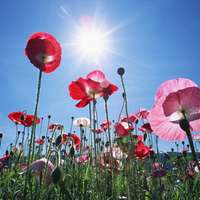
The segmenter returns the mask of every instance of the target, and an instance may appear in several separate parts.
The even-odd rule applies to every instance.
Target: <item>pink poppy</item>
[[[22,120],[20,118],[23,113],[24,112],[18,111],[16,112],[10,113],[8,116],[8,118],[12,120],[15,124],[22,124]]]
[[[185,152],[183,151],[187,152],[190,150],[187,148],[183,148],[185,149],[181,150],[181,153]]]
[[[171,80],[162,84],[158,90],[156,97],[155,96],[156,101],[156,105],[151,109],[149,118],[151,126],[156,135],[164,140],[170,141],[177,140],[184,140],[187,136],[185,132],[180,128],[179,123],[180,120],[183,119],[183,112],[187,117],[188,122],[189,120],[191,131],[200,131],[200,89],[196,87],[196,84],[189,80],[182,78]]]
[[[109,124],[109,128],[110,128],[112,124],[113,123],[109,121],[109,123],[108,122],[107,124],[107,120],[103,120],[101,124],[101,128],[104,130],[105,128],[107,131],[108,127],[108,124]]]
[[[90,161],[90,157],[87,155],[83,155],[79,157],[78,156],[77,161],[79,163],[83,163],[81,164],[85,165],[85,163]]]
[[[142,141],[139,140],[137,143],[137,146],[135,148],[135,158],[140,160],[143,161],[145,160],[143,158],[147,157],[149,155],[150,149],[149,147],[144,145]]]
[[[159,170],[155,170],[153,173],[153,176],[157,177],[161,177],[160,178],[166,175],[167,173],[168,172],[163,169],[157,169]]]
[[[83,146],[82,152],[85,152],[89,150],[89,146],[87,144],[84,148]]]
[[[55,128],[57,129],[55,130],[60,130],[60,126],[62,126],[58,123],[53,123],[48,126],[48,130],[52,130],[50,131],[51,133],[54,129]]]
[[[43,159],[40,159],[34,162],[29,165],[29,170],[34,170],[34,173],[36,178],[39,183],[40,181],[40,176],[42,176],[42,180],[43,182],[43,178],[44,174],[47,161],[47,159],[45,158],[41,158]],[[45,185],[50,184],[52,182],[51,177],[51,173],[54,168],[54,165],[50,162],[52,161],[48,161],[47,173],[46,176]],[[26,172],[27,168],[24,168],[21,174],[24,174]]]
[[[81,100],[76,106],[79,108],[85,107],[89,102],[93,101],[93,94],[95,99],[104,95],[110,95],[119,89],[118,88],[118,87],[110,83],[105,77],[104,73],[98,70],[94,70],[96,71],[93,71],[86,76],[86,79],[81,78],[81,77],[75,81],[71,81],[73,82],[69,85],[70,96],[75,100]]]
[[[43,145],[45,141],[42,139],[40,138],[36,140],[36,144],[37,143],[41,145]]]
[[[135,123],[135,122],[138,118],[138,114],[134,113],[132,113],[128,115],[129,122],[131,123]],[[122,122],[127,122],[127,117],[123,115],[121,115],[120,118]]]
[[[126,122],[119,122],[119,123],[114,125],[115,130],[117,135],[123,137],[127,136],[133,131],[135,127],[131,124],[128,126],[128,123]],[[129,127],[130,125],[130,133],[129,131]]]
[[[193,140],[200,140],[200,134],[196,134],[192,136]]]
[[[101,128],[96,128],[95,131],[95,133],[99,133],[99,134],[103,132],[103,129]],[[92,127],[91,131],[94,132],[94,129]]]
[[[40,69],[41,68],[42,60],[44,59],[43,63],[43,67],[42,71],[46,73],[49,73],[55,70],[60,64],[62,51],[60,45],[55,38],[51,35],[47,33],[43,32],[38,32],[31,35],[27,42],[27,45],[25,51],[26,56],[27,56],[32,64],[36,67]]]
[[[160,162],[160,164],[156,162],[156,163],[153,164],[153,168],[158,169],[159,167],[163,167],[163,166]]]
[[[138,111],[138,115],[137,113],[138,118],[139,118],[144,122],[148,120],[149,115],[149,111],[143,108],[140,108]]]
[[[26,118],[23,122],[22,120],[22,124],[26,127],[31,127],[33,124],[34,119],[34,115],[26,115]],[[40,122],[40,118],[37,117],[36,124],[39,124]]]
[[[149,133],[154,134],[152,129],[151,128],[150,124],[148,123],[145,124],[141,126],[142,127],[137,129],[148,134],[151,134]]]

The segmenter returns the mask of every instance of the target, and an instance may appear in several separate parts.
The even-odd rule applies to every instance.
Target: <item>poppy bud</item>
[[[121,77],[125,72],[125,71],[123,67],[119,67],[121,68],[118,68],[117,72]]]
[[[0,132],[0,138],[2,138],[4,136],[3,132]]]
[[[61,144],[63,138],[62,134],[59,134],[56,138],[55,144],[57,147],[60,143]]]
[[[182,142],[183,146],[185,142],[183,140]]]
[[[96,138],[95,141],[95,143],[99,143],[101,140],[101,138]]]
[[[187,144],[187,148],[191,147],[189,146],[191,145]]]
[[[136,119],[135,122],[135,124],[138,124],[139,123],[139,119]]]
[[[6,150],[6,156],[8,156],[9,152],[10,151]]]
[[[106,102],[109,98],[109,96],[108,95],[104,95],[103,98]]]
[[[11,158],[13,155],[14,157],[14,154],[12,150],[10,153]]]
[[[51,173],[51,178],[52,180],[55,185],[60,181],[61,177],[61,171],[59,167],[55,167]]]
[[[22,121],[24,121],[26,118],[24,114],[21,114],[20,119]]]
[[[70,146],[69,154],[71,158],[73,158],[75,154],[75,150],[73,146],[71,148]]]
[[[164,156],[165,157],[163,158],[170,159],[169,154],[168,153],[164,153],[163,157]]]
[[[189,123],[187,119],[183,119],[179,121],[179,124],[182,130],[184,130],[186,133],[190,131],[190,127]]]
[[[45,136],[42,136],[43,141],[45,138]]]
[[[71,118],[73,121],[74,117],[74,116],[72,116]]]
[[[184,158],[185,156],[186,158],[187,152],[188,151],[183,151]]]
[[[145,132],[144,131],[143,137],[144,143],[147,137],[147,133]]]
[[[51,117],[51,115],[48,115],[49,120]]]
[[[20,131],[18,131],[18,136],[20,133]]]

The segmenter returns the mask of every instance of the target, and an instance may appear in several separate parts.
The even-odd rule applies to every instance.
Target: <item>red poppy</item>
[[[103,132],[103,129],[101,128],[96,128],[95,131],[95,133],[99,133],[99,134]],[[92,127],[91,131],[94,132],[94,129]]]
[[[55,38],[51,35],[47,33],[43,32],[37,32],[30,36],[30,37],[27,42],[27,45],[25,51],[26,56],[27,56],[32,64],[36,67],[40,69],[42,64],[42,60],[44,60],[43,62],[43,66],[42,71],[46,73],[49,73],[55,70],[60,64],[62,51],[60,45]]]
[[[22,124],[22,122],[23,122],[20,118],[23,113],[24,112],[18,111],[16,112],[10,113],[8,116],[8,118],[12,120],[15,124]]]
[[[75,146],[79,144],[80,142],[80,141],[79,137],[74,134],[71,134],[71,137],[68,136],[67,134],[63,133],[63,137],[62,144],[65,144],[68,138],[71,138],[72,138],[74,143],[73,143]]]
[[[7,157],[5,153],[3,156],[4,157],[0,159],[3,161],[7,161],[10,157],[10,154],[7,155]]]
[[[4,165],[1,161],[0,163],[0,167],[2,167]]]
[[[113,123],[109,121],[109,123],[108,122],[107,124],[107,120],[103,120],[101,126],[101,127],[104,131],[105,128],[107,131],[108,127],[108,124],[109,124],[109,128],[110,128],[112,124]]]
[[[59,123],[53,123],[48,126],[48,130],[52,130],[49,132],[52,132],[56,126],[56,130],[60,130],[61,126]]]
[[[108,163],[108,166],[111,170],[112,168],[112,163],[110,155],[106,155],[108,156],[103,156],[102,158],[104,162],[100,164],[103,164],[99,166],[103,167],[107,166]],[[118,167],[119,166],[119,162],[113,157],[113,164],[114,168]]]
[[[34,115],[26,115],[26,118],[23,122],[22,120],[22,124],[26,127],[29,127],[33,125],[34,117]],[[36,124],[39,124],[40,122],[40,118],[37,117]]]
[[[85,107],[89,102],[93,101],[93,95],[95,99],[104,95],[110,95],[119,89],[118,88],[118,87],[112,84],[105,78],[105,74],[102,72],[98,70],[94,70],[96,71],[93,71],[86,76],[86,79],[81,78],[81,77],[75,81],[71,81],[73,82],[69,85],[70,96],[75,100],[81,100],[76,106],[79,108]]]
[[[40,138],[36,140],[36,144],[37,143],[41,145],[43,145],[45,141],[42,139]]]
[[[145,124],[141,126],[142,127],[137,129],[148,134],[151,134],[149,133],[154,134],[152,129],[151,128],[150,124],[148,123]]]
[[[144,145],[142,141],[139,140],[136,147],[135,148],[135,158],[140,160],[143,161],[145,160],[143,158],[147,157],[149,155],[150,149],[149,147]]]
[[[158,169],[160,170],[155,170],[153,173],[154,176],[157,177],[162,177],[166,175],[167,171],[166,171],[163,169]]]
[[[119,123],[114,125],[115,130],[117,135],[123,137],[127,136],[133,131],[135,127],[131,124],[130,123],[128,127],[128,123],[126,122],[119,122]],[[130,131],[129,133],[129,128],[130,126]]]

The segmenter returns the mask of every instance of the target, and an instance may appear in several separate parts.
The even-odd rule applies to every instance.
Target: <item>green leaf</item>
[[[128,141],[128,136],[123,138],[123,143],[127,143]]]
[[[14,170],[10,172],[9,173],[3,180],[0,180],[0,186],[2,184],[13,176],[23,168],[18,168],[20,169]]]

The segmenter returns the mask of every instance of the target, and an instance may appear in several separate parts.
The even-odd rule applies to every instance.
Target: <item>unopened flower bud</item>
[[[6,156],[8,156],[9,152],[10,151],[6,150]]]
[[[20,119],[22,121],[24,121],[26,118],[24,114],[21,114]]]
[[[163,157],[164,155],[164,158],[169,159],[170,159],[170,157],[168,153],[164,153]]]
[[[73,158],[75,154],[75,150],[73,146],[71,146],[69,152],[70,157]]]
[[[106,102],[109,98],[109,96],[108,95],[104,95],[103,98]]]
[[[55,167],[51,173],[51,178],[52,180],[55,185],[60,181],[61,177],[61,171],[59,167]]]
[[[13,155],[14,157],[14,154],[12,150],[10,153],[11,158]]]
[[[60,143],[61,144],[63,138],[62,134],[59,134],[56,138],[55,144],[57,147]]]
[[[147,133],[145,131],[143,135],[143,140],[145,141],[147,137]]]
[[[125,71],[123,67],[119,67],[121,68],[118,68],[117,72],[121,77],[125,72]]]
[[[0,138],[2,138],[4,136],[3,132],[0,132]]]
[[[190,132],[190,127],[189,123],[187,119],[183,119],[179,121],[179,124],[182,130],[183,130],[187,133],[188,132]]]

